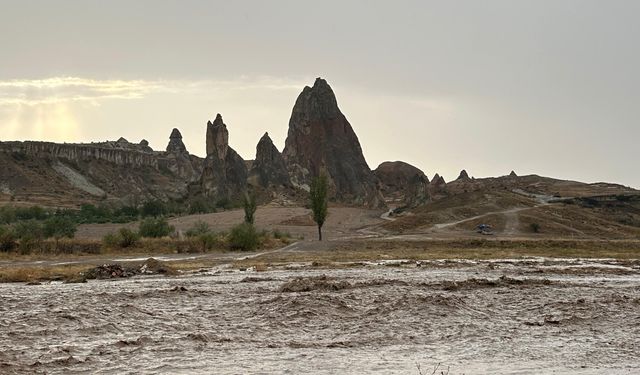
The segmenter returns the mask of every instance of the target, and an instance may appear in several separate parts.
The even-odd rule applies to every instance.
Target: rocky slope
[[[304,189],[308,188],[313,177],[323,173],[328,177],[333,198],[344,203],[374,207],[382,207],[384,203],[378,187],[377,179],[366,162],[358,139],[350,124],[339,108],[334,92],[324,79],[318,78],[312,87],[305,87],[297,99],[289,123],[289,128],[283,155],[285,162],[294,185]]]

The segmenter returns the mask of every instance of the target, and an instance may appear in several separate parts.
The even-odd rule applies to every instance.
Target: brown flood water
[[[432,262],[419,267],[411,264],[400,267],[379,265],[337,270],[299,269],[262,272],[219,270],[173,278],[148,277],[113,281],[91,281],[86,284],[0,285],[0,374],[149,373],[191,374],[302,373],[326,374],[347,373],[414,374],[431,374],[435,365],[441,363],[440,371],[451,374],[535,374],[546,373],[593,374],[640,374],[640,266],[636,263],[620,265],[612,261],[534,261]]]

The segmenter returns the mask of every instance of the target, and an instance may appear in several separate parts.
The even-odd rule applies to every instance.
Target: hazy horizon
[[[260,2],[140,1],[134,3],[86,1],[29,2],[0,0],[0,32],[4,35],[0,79],[0,140],[42,140],[60,142],[90,142],[125,138],[134,143],[146,138],[155,150],[164,150],[173,127],[179,128],[189,152],[204,157],[206,122],[221,113],[230,132],[230,144],[244,159],[254,159],[256,142],[268,131],[279,150],[283,148],[292,107],[299,93],[317,77],[324,77],[335,91],[339,106],[355,130],[371,170],[384,161],[402,160],[421,168],[430,178],[437,172],[450,181],[464,168],[474,177],[501,176],[513,170],[519,175],[532,174],[589,182],[612,182],[640,188],[640,176],[633,162],[639,159],[640,107],[636,104],[640,85],[640,48],[636,46],[640,31],[636,21],[640,3],[629,1],[503,1],[446,3],[414,1],[393,3],[366,1],[312,3],[291,1]]]

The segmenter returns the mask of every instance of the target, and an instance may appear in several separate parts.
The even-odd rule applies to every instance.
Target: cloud
[[[29,79],[0,81],[0,106],[6,106],[25,105],[30,106],[68,102],[89,102],[98,106],[100,100],[109,99],[120,99],[124,100],[141,99],[153,93],[190,93],[220,91],[236,91],[260,89],[269,91],[280,90],[300,90],[304,85],[303,80],[291,80],[269,77],[243,77],[233,80],[197,80],[191,81],[169,80],[101,80],[73,77],[52,77],[43,79]]]

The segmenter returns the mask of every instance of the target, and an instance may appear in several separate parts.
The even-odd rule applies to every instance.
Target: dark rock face
[[[201,174],[201,169],[198,164],[194,162],[193,157],[188,152],[182,140],[182,136],[180,132],[177,128],[174,128],[170,136],[170,139],[166,149],[166,161],[164,166],[173,173],[181,178],[186,183],[191,183],[197,181]]]
[[[253,186],[258,186],[265,189],[274,188],[289,187],[291,183],[289,177],[285,163],[282,155],[275,146],[266,132],[259,142],[256,148],[256,158],[252,165],[249,175],[249,184]]]
[[[467,172],[463,169],[460,173],[457,179],[458,180],[466,180],[470,179]]]
[[[234,199],[241,197],[245,192],[247,184],[247,169],[244,161],[228,144],[228,130],[219,113],[213,123],[208,121],[206,141],[207,156],[204,162],[203,170],[200,182],[202,190],[205,195],[219,199],[223,198]]]
[[[434,199],[441,197],[446,194],[446,182],[443,177],[436,173],[428,187],[429,195]]]
[[[324,172],[328,177],[333,198],[342,202],[373,207],[382,207],[384,203],[378,188],[376,178],[365,161],[359,141],[351,126],[338,107],[336,98],[331,88],[324,79],[318,78],[312,87],[305,87],[297,99],[290,118],[288,134],[283,154],[292,182],[296,186],[307,189],[313,177]]]
[[[416,174],[410,178],[408,182],[404,191],[404,202],[407,207],[415,207],[423,204],[427,202],[430,198],[429,189],[428,191],[429,182],[428,178],[424,175]]]
[[[511,177],[518,177],[516,173],[512,170],[510,174],[508,175]]]
[[[182,140],[182,136],[180,132],[177,128],[174,128],[170,136],[170,140],[167,146],[166,151],[171,153],[182,154],[188,154],[186,147]]]
[[[426,175],[419,169],[407,163],[400,161],[393,162],[384,162],[377,167],[373,172],[374,174],[379,180],[381,184],[381,189],[384,196],[387,197],[399,191],[404,191],[404,190],[411,179],[415,176],[422,176],[428,184],[429,181]]]

